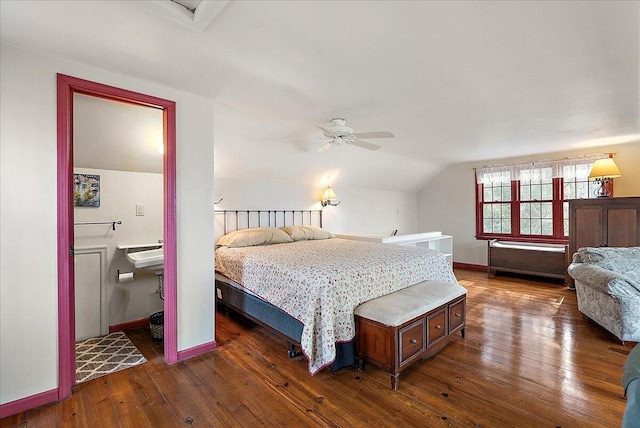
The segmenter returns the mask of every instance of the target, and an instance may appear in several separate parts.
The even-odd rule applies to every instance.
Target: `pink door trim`
[[[164,237],[165,260],[164,279],[165,294],[164,309],[164,358],[167,363],[174,363],[178,360],[177,343],[177,240],[176,205],[176,107],[175,102],[58,73],[57,78],[57,160],[58,194],[57,219],[58,231],[58,312],[59,368],[58,400],[71,396],[71,387],[75,384],[75,323],[73,258],[69,253],[74,241],[72,180],[73,172],[73,94],[78,93],[162,109],[164,113]]]

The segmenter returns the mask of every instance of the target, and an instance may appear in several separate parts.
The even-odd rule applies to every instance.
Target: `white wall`
[[[399,234],[417,233],[417,198],[414,192],[391,191],[333,187],[341,204],[337,207],[329,206],[323,210],[323,226],[334,233],[345,232],[390,235],[393,230],[398,229]],[[323,188],[311,186],[263,181],[258,182],[215,178],[215,191],[216,199],[223,198],[217,209],[321,209],[320,200]]]
[[[640,142],[598,147],[573,151],[518,158],[489,160],[479,163],[469,163],[454,165],[445,169],[422,189],[418,193],[418,223],[421,230],[439,230],[454,236],[454,262],[487,266],[487,241],[475,239],[475,167],[540,159],[560,159],[572,156],[594,153],[615,153],[615,161],[622,173],[622,177],[614,179],[614,197],[640,196]]]
[[[100,175],[100,207],[78,207],[74,208],[75,222],[92,222],[121,220],[122,224],[117,226],[113,231],[111,225],[89,225],[75,226],[75,249],[88,246],[107,245],[107,294],[109,325],[111,326],[148,317],[151,313],[162,310],[162,302],[157,293],[158,283],[156,275],[133,269],[117,246],[123,244],[139,244],[154,243],[163,238],[163,174],[158,174],[78,168],[74,168],[74,173]],[[135,281],[120,283],[116,281],[118,270],[125,272],[136,271]],[[144,204],[145,216],[136,216],[136,204]],[[76,278],[76,290],[79,286],[80,278]]]
[[[213,102],[209,99],[59,58],[36,54],[3,45],[0,54],[0,233],[2,237],[0,245],[0,404],[52,390],[58,386],[57,276],[56,183],[56,73],[62,73],[175,101],[177,110],[178,326],[178,350],[184,350],[214,340],[213,247]]]

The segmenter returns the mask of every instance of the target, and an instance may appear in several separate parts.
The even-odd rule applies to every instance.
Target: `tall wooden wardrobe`
[[[623,198],[579,199],[569,201],[569,262],[572,256],[581,247],[625,247],[640,246],[640,197],[627,197]],[[568,277],[569,286],[573,284],[572,279]]]

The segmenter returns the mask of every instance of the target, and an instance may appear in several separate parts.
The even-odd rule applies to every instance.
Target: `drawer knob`
[[[412,344],[416,344],[417,343],[417,339],[413,338],[408,341]]]
[[[441,329],[441,325],[440,324],[436,324],[435,327],[437,329]]]
[[[459,313],[455,313],[455,317],[461,317],[461,314]]]

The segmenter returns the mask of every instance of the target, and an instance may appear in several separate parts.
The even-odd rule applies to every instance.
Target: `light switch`
[[[142,204],[136,204],[136,216],[144,216],[144,205]]]

